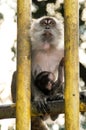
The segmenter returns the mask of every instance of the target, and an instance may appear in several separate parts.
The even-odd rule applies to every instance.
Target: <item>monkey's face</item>
[[[55,18],[46,16],[47,17],[43,17],[37,20],[36,20],[32,23],[31,30],[31,34],[32,48],[39,49],[48,49],[53,46],[56,46],[54,47],[58,46],[59,43],[59,39],[60,41],[63,35],[62,30],[63,32],[62,28],[62,24]]]
[[[56,25],[56,21],[54,19],[50,18],[45,18],[41,20],[40,21],[40,26],[43,30],[42,34],[40,35],[42,36],[41,39],[44,43],[45,42],[52,43],[50,42],[54,39],[54,35],[52,30],[55,29]]]

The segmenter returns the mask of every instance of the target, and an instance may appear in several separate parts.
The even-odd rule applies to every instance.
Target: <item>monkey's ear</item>
[[[37,20],[35,19],[31,19],[31,23],[35,22]]]

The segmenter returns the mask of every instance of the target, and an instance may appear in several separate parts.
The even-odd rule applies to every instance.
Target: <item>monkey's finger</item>
[[[42,108],[40,108],[42,113],[45,114],[46,112],[46,108],[44,102],[45,101],[41,101],[41,105],[40,103],[41,107]]]
[[[36,106],[39,113],[41,113],[41,103],[42,102],[38,101]]]
[[[50,109],[48,105],[49,104],[44,103],[45,107],[47,113],[50,113]]]
[[[64,98],[63,94],[60,93],[56,95],[56,100],[60,100],[64,99]]]
[[[46,101],[44,100],[43,99],[42,106],[42,113],[45,114],[50,112],[50,110],[48,106]]]
[[[64,99],[64,95],[62,93],[58,93],[57,95],[52,96],[47,99],[47,101],[51,101],[62,100]]]
[[[48,113],[49,109],[48,110],[47,104],[45,100],[43,100],[40,102],[40,106],[39,111],[43,113],[44,114]]]
[[[46,113],[45,107],[44,106],[43,101],[38,101],[36,107],[37,105],[37,109],[39,113],[44,113],[42,114]]]

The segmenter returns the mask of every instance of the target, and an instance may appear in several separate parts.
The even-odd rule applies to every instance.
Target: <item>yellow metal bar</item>
[[[18,40],[17,49],[17,89],[16,106],[16,130],[30,130],[31,126],[30,127],[31,118],[31,114],[30,95],[31,95],[30,90],[31,73],[31,54],[30,49],[29,36],[30,20],[30,4],[31,6],[30,0],[17,0],[18,10],[17,9],[18,13],[18,38],[17,42]]]
[[[78,29],[78,25],[79,27],[78,21],[79,17],[78,12],[78,0],[64,0],[65,19],[65,33],[64,31],[65,35],[65,124],[66,130],[79,130],[79,100],[78,79],[79,68],[78,61],[78,32],[79,34]]]

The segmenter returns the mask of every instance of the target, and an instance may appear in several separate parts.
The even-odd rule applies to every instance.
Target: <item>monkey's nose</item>
[[[46,26],[45,29],[50,29],[50,27],[48,26]]]

